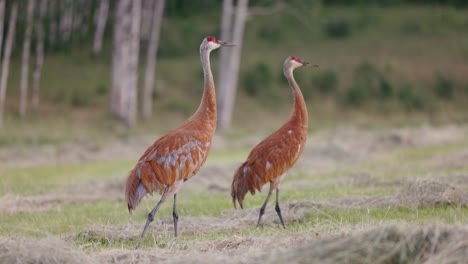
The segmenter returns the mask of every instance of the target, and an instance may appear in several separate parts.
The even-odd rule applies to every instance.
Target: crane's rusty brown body
[[[302,61],[296,57],[289,57],[284,64],[284,73],[290,85],[294,98],[294,103],[293,110],[287,121],[275,132],[263,140],[253,148],[246,160],[235,172],[231,188],[231,194],[234,206],[238,203],[243,209],[243,201],[247,192],[253,194],[257,191],[261,191],[263,185],[270,182],[270,188],[269,193],[261,210],[257,226],[272,192],[277,190],[277,201],[276,210],[284,227],[278,203],[278,198],[279,186],[285,172],[293,166],[301,155],[303,151],[307,139],[308,119],[308,115],[306,105],[300,89],[295,80],[292,72],[296,68],[302,66],[308,66],[309,63]]]
[[[206,160],[210,150],[212,137],[216,127],[216,104],[213,84],[211,83],[207,89],[207,91],[197,112],[180,126],[160,138],[149,147],[139,160],[134,168],[130,173],[127,182],[126,195],[128,206],[130,212],[137,206],[145,194],[157,191],[164,195],[164,193],[173,194],[171,189],[178,182],[185,181],[198,172]]]
[[[197,173],[206,160],[210,151],[212,139],[216,126],[217,117],[215,88],[211,70],[209,56],[211,51],[222,46],[232,46],[211,36],[210,36],[205,38],[200,46],[200,55],[204,73],[204,90],[200,105],[194,114],[180,126],[172,130],[154,142],[144,153],[128,176],[125,190],[125,194],[128,207],[130,213],[135,209],[145,195],[157,191],[162,194],[161,199],[149,214],[138,244],[138,248],[146,232],[148,225],[154,220],[154,216],[162,204],[173,195],[174,199],[173,210],[174,230],[176,238],[178,234],[177,230],[178,216],[176,209],[176,195],[183,182]]]

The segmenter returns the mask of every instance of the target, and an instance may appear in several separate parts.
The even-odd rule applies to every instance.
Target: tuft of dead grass
[[[297,249],[283,249],[258,256],[252,262],[260,261],[267,263],[377,263],[465,263],[468,258],[468,228],[464,226],[451,226],[431,225],[418,228],[414,227],[389,226],[385,227],[378,227],[365,232],[353,234],[348,236],[314,241],[309,242]]]
[[[423,206],[434,206],[447,205],[468,206],[468,195],[459,189],[447,183],[424,179],[409,182],[406,186],[405,185],[402,189],[396,196],[397,203],[401,205],[416,206],[420,207]]]
[[[100,263],[84,253],[69,246],[60,239],[53,237],[49,237],[41,239],[25,238],[0,238],[0,263],[27,263],[60,264],[64,263],[69,264],[78,263],[76,264],[87,263]]]

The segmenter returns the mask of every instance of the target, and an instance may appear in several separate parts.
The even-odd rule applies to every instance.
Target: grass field
[[[198,54],[199,41],[206,35],[216,33],[219,14],[213,15],[214,23],[204,17],[166,18],[161,37],[161,55],[158,61],[154,116],[130,131],[109,115],[107,107],[110,79],[110,42],[99,57],[91,59],[88,46],[46,55],[42,85],[43,103],[37,113],[30,113],[24,121],[18,118],[19,55],[13,56],[4,127],[0,129],[0,263],[366,263],[468,263],[468,79],[468,10],[439,6],[339,7],[310,6],[309,1],[304,1],[305,8],[288,8],[277,14],[251,17],[247,23],[233,129],[215,135],[212,151],[205,165],[198,174],[183,185],[178,195],[179,239],[173,238],[172,201],[166,203],[156,216],[140,250],[134,250],[148,213],[158,201],[160,195],[147,196],[131,216],[128,212],[123,192],[126,175],[146,148],[157,138],[187,118],[198,105],[203,81]],[[281,228],[271,200],[260,227],[255,229],[259,209],[266,196],[265,191],[246,197],[244,210],[234,210],[229,193],[232,175],[253,146],[279,126],[289,116],[292,100],[281,72],[281,63],[292,54],[321,65],[319,69],[299,69],[294,73],[307,99],[310,120],[309,139],[303,155],[295,167],[288,172],[281,186],[281,206],[287,229]],[[266,68],[269,84],[258,84],[259,96],[249,96],[245,77],[259,66]],[[315,78],[328,71],[337,78],[331,93],[317,91]],[[359,97],[361,90],[349,98],[349,91],[369,84],[369,97]],[[212,53],[213,71],[217,72],[217,53]],[[382,79],[385,84],[386,97],[380,94]],[[363,81],[357,72],[365,68]]]
[[[140,250],[133,250],[139,236],[148,212],[157,203],[158,195],[146,197],[132,216],[128,214],[123,194],[126,173],[135,163],[135,152],[142,151],[146,142],[143,138],[140,144],[133,144],[123,141],[111,143],[122,146],[116,149],[105,145],[86,148],[77,144],[63,148],[62,154],[49,159],[38,159],[26,153],[2,160],[0,184],[0,260],[5,263],[14,259],[23,262],[40,259],[47,263],[70,262],[123,263],[160,261],[170,263],[189,262],[219,262],[238,263],[267,260],[276,262],[289,256],[297,263],[311,259],[326,263],[344,263],[351,259],[362,263],[415,262],[455,260],[456,264],[466,261],[467,236],[459,236],[468,232],[468,146],[466,126],[420,127],[384,130],[347,128],[321,129],[312,134],[303,156],[297,166],[288,173],[282,185],[281,202],[287,228],[282,230],[272,204],[268,207],[260,229],[255,229],[258,210],[265,197],[265,192],[247,196],[244,210],[234,210],[229,196],[230,181],[235,168],[248,153],[243,144],[254,142],[259,138],[246,139],[240,144],[236,138],[237,148],[215,148],[203,169],[181,189],[178,201],[180,237],[174,240],[170,202],[164,205],[153,222]],[[365,250],[371,253],[383,250],[385,254],[358,257],[349,252]],[[60,149],[51,150],[44,147],[39,147],[33,151],[40,156]],[[232,139],[218,137],[214,142],[229,147]],[[119,149],[124,149],[118,159],[108,159]],[[2,149],[4,157],[15,149]],[[95,160],[79,160],[78,156],[86,156]],[[446,256],[448,248],[458,254]],[[367,242],[366,248],[354,248]],[[368,236],[379,242],[369,243]]]

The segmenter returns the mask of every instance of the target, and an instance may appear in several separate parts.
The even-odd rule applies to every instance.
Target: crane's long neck
[[[305,101],[299,86],[298,85],[294,78],[293,71],[292,67],[284,71],[284,73],[290,85],[294,98],[293,112],[292,113],[290,117],[290,120],[295,122],[299,122],[304,128],[307,128],[308,124],[308,114]]]
[[[213,131],[216,127],[217,112],[216,109],[216,100],[215,87],[210,65],[210,50],[205,49],[201,49],[200,54],[204,75],[204,89],[202,98],[199,106],[194,116],[204,121],[212,127]]]

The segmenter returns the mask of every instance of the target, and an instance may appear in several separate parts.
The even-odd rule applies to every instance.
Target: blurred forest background
[[[257,130],[272,130],[289,115],[292,103],[290,92],[282,71],[282,63],[287,56],[294,55],[322,66],[315,69],[299,69],[294,73],[308,103],[312,128],[342,124],[402,125],[428,123],[465,123],[468,119],[468,1],[458,0],[354,0],[289,1],[271,0],[202,0],[198,1],[178,0],[165,1],[159,0],[116,1],[102,0],[1,0],[0,5],[0,30],[2,55],[0,101],[3,123],[0,132],[0,145],[59,143],[82,138],[97,139],[167,131],[186,119],[198,107],[203,87],[203,77],[198,48],[205,36],[212,35],[238,45],[227,55],[220,55],[221,51],[213,51],[211,60],[221,107],[225,107],[227,100],[234,104],[232,114],[222,115],[220,131],[230,135]],[[222,74],[227,74],[231,88],[222,79]],[[225,89],[230,89],[234,96],[221,97],[226,94]],[[232,60],[240,62],[237,74]],[[222,20],[229,17],[227,30]]]

